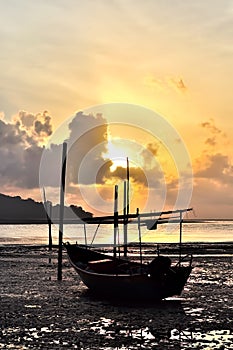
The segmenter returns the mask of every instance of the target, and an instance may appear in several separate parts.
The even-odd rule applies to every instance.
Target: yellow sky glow
[[[233,109],[232,99],[233,83],[233,9],[231,0],[186,2],[179,0],[175,2],[137,1],[99,1],[71,2],[63,0],[56,2],[41,1],[37,2],[11,0],[0,3],[0,12],[3,13],[0,32],[1,42],[0,116],[7,123],[14,123],[21,110],[27,114],[38,115],[46,111],[51,118],[54,133],[58,130],[57,139],[64,139],[66,130],[61,128],[64,122],[78,111],[92,110],[98,112],[98,105],[113,103],[125,103],[142,106],[160,115],[177,131],[189,154],[193,168],[194,184],[192,204],[199,208],[201,217],[232,217],[233,207],[232,169]],[[125,167],[125,160],[127,156],[132,159],[132,167],[138,167],[153,169],[156,163],[161,170],[168,185],[175,184],[179,176],[177,166],[181,168],[182,159],[173,159],[164,145],[160,145],[154,160],[148,158],[143,150],[148,150],[150,145],[159,142],[149,132],[153,125],[145,118],[142,131],[135,123],[141,118],[140,114],[132,115],[127,112],[127,126],[109,124],[108,151],[102,156],[113,160],[112,172],[116,171],[117,166]],[[39,199],[35,188],[21,187],[13,183],[2,183],[2,192],[7,193],[18,193],[23,196],[33,195],[35,199]],[[37,136],[31,128],[25,129],[27,136],[22,136],[30,149],[30,141],[41,147],[48,134]],[[145,203],[141,182],[134,191],[138,201]],[[179,144],[174,142],[173,149],[175,153],[179,152]],[[182,164],[182,171],[186,171],[187,164]],[[169,200],[174,200],[171,190]],[[11,169],[7,159],[7,169]],[[74,194],[70,194],[70,198],[74,199]],[[110,196],[106,189],[106,197]]]

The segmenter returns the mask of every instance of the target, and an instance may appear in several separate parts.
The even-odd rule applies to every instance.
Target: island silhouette
[[[48,219],[44,204],[43,202],[37,202],[30,198],[26,199],[23,199],[19,196],[14,196],[14,197],[3,194],[0,193],[0,223],[11,224],[24,224],[47,223]],[[73,222],[83,218],[89,218],[93,216],[93,214],[84,210],[81,206],[72,205],[64,207],[64,220],[67,221]],[[60,205],[51,205],[53,204],[47,200],[46,204],[49,214],[51,213],[50,218],[53,223],[59,221]]]

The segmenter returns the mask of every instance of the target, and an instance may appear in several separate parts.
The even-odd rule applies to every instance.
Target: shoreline
[[[38,224],[47,225],[51,223],[54,224],[59,224],[60,220],[59,218],[50,219],[52,220],[49,223],[47,218],[38,218],[32,219],[22,218],[18,218],[14,219],[10,218],[8,219],[0,219],[0,225],[31,225]],[[182,219],[182,224],[189,223],[205,223],[221,221],[224,222],[233,222],[233,218],[206,218],[190,219],[186,218],[188,219]],[[64,219],[63,222],[64,225],[69,224],[83,224],[86,218],[84,216],[83,220],[82,218],[76,219]]]
[[[204,256],[209,255],[214,256],[219,255],[223,256],[226,255],[230,256],[233,255],[233,241],[231,242],[188,242],[182,243],[181,253],[184,255]],[[160,254],[168,255],[173,254],[179,254],[180,250],[180,246],[179,243],[162,243],[158,244],[154,243],[142,243],[143,253],[147,256],[153,254],[157,254],[159,246],[159,250]],[[7,250],[15,249],[26,248],[30,250],[37,249],[45,249],[49,251],[49,248],[47,244],[37,244],[5,243],[0,243],[0,252]],[[106,245],[96,244],[92,245],[93,249],[99,250],[103,249],[107,253],[111,253],[112,249],[112,245]],[[128,255],[132,254],[134,255],[138,252],[139,248],[139,243],[132,243],[128,245]],[[58,249],[58,244],[54,244],[52,247],[52,251]],[[65,250],[63,246],[64,252]]]

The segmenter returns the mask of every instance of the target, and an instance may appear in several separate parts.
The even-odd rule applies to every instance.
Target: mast
[[[129,161],[127,156],[127,218],[129,214]]]
[[[127,235],[128,235],[127,231],[128,225],[129,207],[129,161],[127,156],[127,179],[128,180],[124,181],[124,257],[127,257],[127,246],[128,242]]]
[[[64,204],[65,184],[66,168],[67,148],[67,143],[63,143],[62,163],[61,183],[60,190],[60,204],[59,223],[59,239],[58,258],[58,265],[57,278],[59,281],[62,280],[62,249],[63,233],[63,229],[64,209]]]
[[[138,228],[139,240],[139,244],[140,258],[140,262],[142,266],[142,248],[141,233],[141,225],[140,221],[139,208],[137,208],[138,220]]]
[[[118,185],[115,185],[114,198],[114,242],[113,253],[115,259],[116,257],[116,249],[117,241],[118,225]]]
[[[127,232],[128,224],[127,207],[127,181],[124,181],[124,200],[123,205],[124,211],[123,209],[124,219],[124,237],[124,257],[128,256],[127,255]]]
[[[48,224],[48,233],[49,233],[48,237],[48,241],[49,251],[53,250],[52,249],[52,219],[51,221],[52,213],[52,203],[49,201],[48,203],[46,199],[45,190],[43,186],[43,195],[44,205],[46,213],[46,216]]]
[[[182,242],[182,222],[183,220],[182,215],[182,211],[180,211],[180,219],[179,217],[180,224],[180,228],[179,243],[179,267],[181,263],[181,258]]]

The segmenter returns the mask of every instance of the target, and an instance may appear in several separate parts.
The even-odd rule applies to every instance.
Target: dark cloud
[[[229,156],[224,154],[220,152],[214,152],[214,149],[209,147],[214,147],[221,143],[223,146],[222,138],[226,143],[227,139],[226,134],[219,128],[215,124],[213,119],[209,119],[211,120],[201,123],[201,127],[205,129],[209,132],[211,136],[207,137],[205,141],[205,145],[209,146],[196,161],[196,165],[195,178],[199,178],[213,180],[223,184],[232,183],[233,181],[233,167],[230,160]]]
[[[229,184],[227,183],[233,184],[233,167],[229,159],[229,157],[220,153],[216,153],[218,154],[210,155],[206,156],[205,163],[204,161],[205,166],[204,168],[200,170],[195,173],[195,178],[206,178],[210,180],[215,180],[223,184]]]
[[[210,136],[207,136],[207,137],[204,143],[208,146],[211,147],[216,147],[218,144],[226,141],[226,135],[221,129],[216,126],[214,120],[212,119],[208,120],[210,121],[206,121],[200,124],[201,127],[207,131]]]
[[[39,171],[41,156],[44,149],[43,145],[52,131],[51,118],[46,110],[42,113],[35,114],[24,111],[20,111],[11,123],[7,123],[0,119],[0,182],[2,189],[13,186],[24,189],[31,189],[39,187]]]
[[[34,125],[35,129],[35,131],[38,135],[43,136],[50,136],[52,133],[52,127],[51,122],[50,124],[51,118],[48,116],[47,115],[43,116],[44,120],[43,121],[39,120],[36,120]]]
[[[0,183],[2,187],[7,186],[15,186],[25,188],[31,188],[38,187],[39,181],[39,164],[41,155],[43,150],[32,137],[28,135],[26,131],[21,129],[19,123],[17,122],[10,124],[0,120],[0,160],[1,158],[0,167]]]
[[[57,131],[61,137],[60,138],[60,144],[54,144],[53,138],[51,139],[49,148],[44,150],[41,164],[40,173],[41,185],[55,187],[59,186],[61,166],[62,143],[66,140],[67,146],[67,165],[66,178],[67,190],[74,190],[71,188],[77,185],[91,185],[97,183],[101,184],[104,182],[105,172],[109,173],[109,168],[112,164],[105,161],[103,157],[107,150],[107,123],[104,117],[100,114],[95,115],[78,112],[75,116],[62,125]],[[62,131],[68,128],[68,133],[65,140],[62,140]]]
[[[16,119],[22,126],[28,128],[28,129],[32,127],[34,123],[35,119],[36,121],[36,116],[34,114],[26,112],[27,111],[20,111],[17,118]]]
[[[206,122],[201,123],[201,127],[202,127],[209,130],[212,134],[220,134],[223,132],[218,128],[216,127],[213,119],[209,119],[211,120]]]
[[[148,182],[147,175],[148,175],[142,168],[138,167],[131,167],[130,170],[130,178],[135,182],[133,183],[142,184],[146,187],[148,186]],[[117,167],[112,173],[111,171],[111,177],[113,177],[121,179],[122,181],[126,179],[126,168],[121,167]]]
[[[166,90],[170,89],[175,90],[175,91],[180,93],[184,93],[188,90],[187,86],[182,78],[178,77],[169,77],[159,78],[152,75],[150,76],[145,77],[144,82],[145,85],[159,90]]]
[[[173,78],[171,78],[170,81],[172,86],[178,91],[184,93],[187,91],[187,87],[182,78],[177,78],[179,79]]]
[[[205,144],[211,146],[215,146],[217,143],[215,135],[214,137],[209,137],[205,140]]]
[[[47,141],[47,137],[51,135],[53,130],[52,129],[51,117],[49,115],[48,111],[44,111],[43,113],[34,114],[24,111],[20,111],[16,117],[14,121],[15,125],[17,125],[20,130],[24,130],[27,134],[27,135],[33,139],[37,142],[41,144],[45,143]]]
[[[103,154],[107,153],[107,123],[102,114],[90,115],[92,114],[87,115],[82,112],[78,112],[69,124],[69,136],[67,140],[69,152],[68,155],[68,181],[77,184],[88,184],[103,183],[103,176],[104,178],[103,170],[107,170],[108,163],[103,159]],[[97,175],[98,169],[102,169],[98,176]]]
[[[1,187],[13,186],[24,189],[32,189],[40,187],[50,188],[54,193],[60,185],[62,143],[66,140],[68,147],[66,186],[67,193],[78,194],[78,186],[86,186],[95,184],[100,185],[116,183],[126,179],[126,168],[119,166],[112,169],[113,161],[107,158],[108,150],[108,125],[106,119],[100,114],[93,115],[79,112],[56,131],[55,136],[46,147],[42,146],[52,131],[51,118],[47,111],[37,114],[21,111],[11,124],[0,120],[0,181]],[[165,180],[163,173],[156,158],[159,156],[160,142],[150,143],[144,147],[132,142],[132,151],[135,151],[140,160],[141,167],[134,163],[130,168],[130,176],[131,182],[145,188],[153,188],[158,192]],[[123,139],[120,146],[124,146]]]
[[[111,167],[113,163],[111,159],[107,159],[106,156],[108,149],[108,127],[106,119],[101,114],[91,115],[87,115],[82,112],[78,112],[74,117],[69,124],[69,136],[67,140],[69,152],[68,155],[67,174],[68,183],[81,185],[104,184],[108,181],[126,180],[126,168],[119,166],[112,170]],[[152,187],[158,187],[159,181],[164,177],[159,170],[157,164],[153,162],[155,157],[158,153],[159,147],[159,143],[149,143],[144,149],[140,146],[140,152],[137,144],[132,144],[140,155],[143,160],[144,165],[147,164],[146,169],[135,166],[130,167],[130,176],[131,180],[138,184],[142,184],[147,187],[149,182]],[[118,143],[121,147],[123,141]]]

